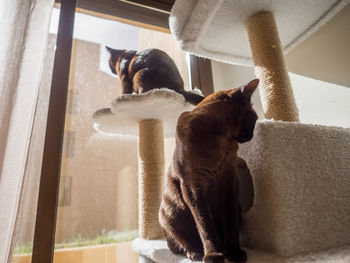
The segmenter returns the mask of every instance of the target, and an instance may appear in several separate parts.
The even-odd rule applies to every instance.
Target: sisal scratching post
[[[139,122],[139,170],[140,168],[139,177],[139,227],[140,237],[146,239],[156,239],[162,237],[162,231],[158,221],[158,212],[161,200],[162,182],[164,174],[164,148],[163,125],[162,121],[153,119],[147,119]]]
[[[248,33],[250,45],[252,52],[255,68],[255,72],[260,81],[259,90],[263,108],[266,118],[285,121],[299,121],[299,116],[290,81],[283,54],[282,47],[277,28],[274,16],[271,12],[258,12],[246,20],[246,26]]]
[[[155,89],[145,93],[139,94],[127,94],[119,97],[113,100],[110,108],[103,108],[96,111],[93,115],[93,125],[96,131],[102,136],[113,138],[113,136],[135,136],[139,138],[139,200],[138,204],[139,214],[139,229],[140,237],[144,239],[155,239],[164,237],[161,227],[158,222],[158,213],[161,201],[161,195],[163,190],[164,172],[164,137],[174,136],[176,128],[177,121],[182,112],[193,110],[195,106],[185,101],[182,95],[170,89],[163,89]]]

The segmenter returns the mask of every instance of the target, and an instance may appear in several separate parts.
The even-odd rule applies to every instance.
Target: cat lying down
[[[113,73],[119,76],[122,88],[122,94],[143,93],[153,89],[166,88],[173,90],[183,95],[186,101],[196,105],[202,101],[204,97],[195,93],[184,90],[184,83],[174,62],[165,52],[157,49],[148,49],[139,52],[132,50],[119,50],[106,47],[110,54],[109,65],[112,72]]]
[[[167,175],[167,184],[162,199],[159,215],[159,221],[163,229],[169,248],[173,253],[182,254],[193,260],[202,260],[207,263],[212,262],[224,262],[225,258],[233,262],[245,262],[247,258],[246,253],[240,248],[239,239],[239,228],[241,217],[241,208],[239,202],[239,192],[237,170],[237,156],[238,144],[248,141],[252,138],[257,116],[251,105],[251,96],[260,81],[256,79],[244,86],[236,89],[217,92],[206,97],[193,111],[182,113],[178,120],[176,134],[176,146],[172,163]]]

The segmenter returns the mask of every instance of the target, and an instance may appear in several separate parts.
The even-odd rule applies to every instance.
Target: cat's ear
[[[241,92],[245,97],[250,99],[253,93],[257,87],[259,83],[259,79],[255,79],[244,85],[239,88]]]
[[[106,50],[112,55],[114,49],[111,48],[107,46],[105,46]]]
[[[107,46],[105,46],[106,49],[110,54],[113,61],[114,64],[116,61],[126,50],[122,49],[114,49]]]
[[[110,47],[106,46],[105,45],[106,50],[110,53],[111,56],[116,58],[120,56],[125,50],[114,49]]]
[[[105,46],[106,50],[108,51],[110,55],[109,62],[109,66],[111,70],[111,71],[113,74],[117,74],[116,70],[115,66],[116,68],[117,56],[116,57],[115,52],[118,51],[107,46]]]

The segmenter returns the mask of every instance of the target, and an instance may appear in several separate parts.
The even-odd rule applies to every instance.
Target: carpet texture
[[[318,251],[346,245],[350,245],[350,129],[295,123],[268,121],[259,121],[256,125],[253,140],[241,145],[238,154],[245,160],[253,178],[255,197],[253,207],[244,217],[243,232],[245,245],[251,248],[269,251],[282,256],[289,256],[307,252]]]
[[[350,262],[350,246],[348,246],[315,253],[311,253],[290,257],[284,257],[256,250],[246,249],[248,259],[247,263],[346,263]],[[132,242],[133,250],[151,261],[146,262],[167,263],[200,263],[200,261],[192,261],[186,257],[174,254],[168,249],[167,242],[164,240],[146,240],[138,238]]]

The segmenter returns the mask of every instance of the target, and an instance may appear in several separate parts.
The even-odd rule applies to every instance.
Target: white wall
[[[324,26],[317,31],[310,37],[286,55],[286,60],[289,71],[294,73],[329,82],[345,86],[350,87],[350,4],[349,4]]]
[[[350,88],[309,78],[292,73],[289,73],[300,117],[301,122],[305,123],[320,124],[330,126],[335,126],[350,127]],[[253,67],[246,67],[231,65],[219,62],[212,61],[212,65],[214,86],[216,91],[221,90],[230,89],[238,87],[255,78]],[[260,119],[264,119],[258,91],[256,91],[252,98],[253,106],[257,113]]]
[[[298,108],[300,112],[300,120],[304,123],[320,124],[332,126],[350,127],[350,88],[305,77],[295,74],[290,73],[290,77]]]

